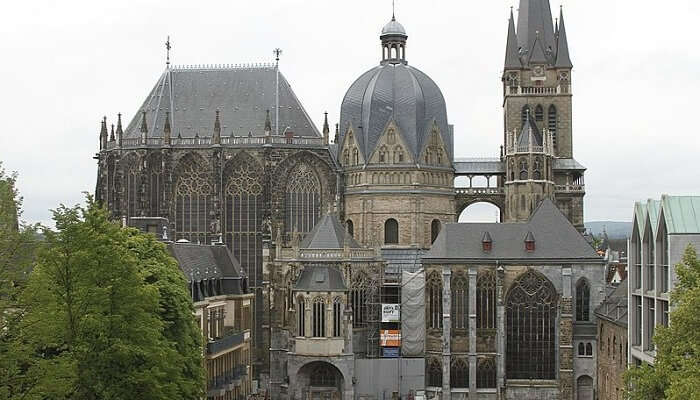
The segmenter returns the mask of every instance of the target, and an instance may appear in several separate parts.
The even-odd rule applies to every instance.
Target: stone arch
[[[505,197],[499,194],[487,195],[480,194],[475,196],[473,195],[462,195],[458,194],[455,202],[456,208],[456,217],[458,221],[464,211],[469,207],[478,203],[486,203],[495,206],[499,212],[499,222],[503,222],[505,213]]]
[[[293,397],[301,399],[314,398],[315,394],[328,396],[332,399],[340,399],[353,398],[347,396],[352,396],[352,376],[349,366],[340,365],[327,359],[318,358],[310,360],[296,369],[292,362],[288,372],[290,379],[290,391]]]
[[[578,377],[576,382],[577,390],[576,389],[577,394],[576,399],[579,400],[593,400],[593,378],[587,375],[583,375]]]

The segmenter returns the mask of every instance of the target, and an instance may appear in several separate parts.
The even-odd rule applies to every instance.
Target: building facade
[[[576,285],[585,281],[588,307],[599,300],[595,262],[581,251],[581,237],[575,232],[583,227],[584,168],[573,158],[571,64],[563,15],[554,26],[549,0],[521,0],[518,24],[511,14],[503,77],[504,145],[499,156],[492,159],[455,159],[454,127],[448,123],[447,106],[439,86],[427,75],[408,62],[406,29],[393,17],[381,31],[379,64],[364,73],[349,88],[341,105],[339,123],[332,141],[327,117],[319,133],[277,65],[172,67],[168,64],[139,111],[125,128],[120,115],[110,131],[105,118],[100,129],[96,199],[104,203],[115,218],[159,217],[169,220],[168,232],[173,239],[199,244],[224,243],[240,263],[254,298],[251,304],[253,381],[275,398],[381,398],[419,395],[430,387],[428,395],[449,398],[515,398],[524,395],[572,399],[583,375],[595,382],[595,364],[573,359],[572,340],[595,340],[595,322],[590,311],[580,320],[573,318]],[[536,257],[510,265],[500,276],[498,256],[482,263],[424,264],[426,254],[444,230],[470,203],[489,202],[501,209],[501,219],[521,228],[533,223],[533,211],[546,209],[547,215],[556,215],[556,229],[567,231],[568,242],[557,241],[564,248],[579,251],[550,260]],[[542,307],[552,329],[547,346],[553,346],[545,369],[535,377],[526,375],[525,365],[507,363],[514,338],[506,339],[508,318],[486,318],[483,330],[466,310],[477,309],[477,282],[489,287],[485,292],[492,311],[503,314],[512,288],[532,289],[543,296],[537,306],[532,302],[522,306]],[[487,187],[454,188],[455,177],[487,177]],[[438,300],[443,290],[449,292],[453,274],[463,296],[458,302]],[[398,320],[383,320],[383,305],[407,309]],[[459,321],[445,351],[443,337],[451,338],[450,324],[435,310],[441,303],[449,321]],[[522,245],[524,237],[498,238]],[[431,285],[442,285],[440,291],[426,291]],[[458,312],[460,317],[449,320],[449,313]]]
[[[688,197],[663,195],[660,200],[650,200],[636,203],[634,209],[633,228],[629,244],[628,257],[629,315],[628,320],[630,348],[629,360],[637,366],[642,362],[653,364],[655,356],[653,339],[655,325],[669,325],[670,301],[670,293],[674,288],[676,280],[675,265],[681,261],[684,252],[688,245],[693,245],[696,249],[700,248],[700,197]]]
[[[595,357],[597,368],[598,379],[596,392],[599,400],[624,400],[624,373],[627,369],[629,348],[628,333],[628,291],[627,281],[623,280],[615,286],[608,287],[608,294],[602,304],[594,310],[598,321],[598,344],[597,355],[594,355],[593,347],[589,353],[588,342],[584,345],[579,344],[578,357]]]

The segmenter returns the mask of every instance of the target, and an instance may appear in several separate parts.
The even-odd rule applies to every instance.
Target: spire
[[[271,131],[271,126],[270,111],[268,108],[266,111],[266,115],[264,129],[266,135],[269,135]]]
[[[571,69],[573,66],[571,61],[568,47],[568,43],[565,26],[563,12],[563,7],[560,11],[559,24],[559,31],[557,47],[557,53],[555,67],[560,68],[567,68]]]
[[[118,119],[117,123],[116,134],[119,148],[120,147],[121,147],[123,135],[122,123],[121,118],[121,113],[118,113]]]
[[[336,123],[335,128],[335,130],[334,143],[338,144],[339,136],[339,123]]]
[[[166,51],[166,68],[170,68],[170,57],[171,43],[168,35],[165,43]]]
[[[214,131],[213,142],[215,144],[220,144],[221,140],[221,130],[220,119],[219,117],[220,111],[217,109],[215,113]]]
[[[324,144],[327,145],[329,141],[329,132],[330,132],[328,120],[328,112],[324,112],[324,116],[323,133]]]
[[[518,46],[522,49],[526,49],[532,53],[535,41],[539,36],[543,52],[550,47],[554,52],[555,44],[552,14],[549,0],[520,0],[517,32]]]
[[[513,9],[511,8],[508,31],[508,35],[506,48],[505,63],[505,69],[518,69],[522,67],[519,56],[516,32],[515,31],[515,26],[513,13]]]
[[[164,126],[163,131],[163,136],[164,144],[169,145],[170,145],[171,139],[171,131],[170,116],[170,112],[166,111]]]
[[[535,122],[532,118],[530,112],[529,107],[526,112],[526,118],[525,122],[517,139],[517,149],[529,148],[531,146],[542,146],[542,136],[539,131]]]
[[[110,134],[109,141],[114,141],[115,139],[115,125],[113,124],[111,124],[111,130]]]
[[[142,116],[140,130],[143,133],[147,133],[148,131],[148,129],[146,119],[146,111],[144,110],[142,110]]]
[[[544,45],[543,41],[539,38],[539,32],[536,32],[535,40],[531,49],[529,53],[529,64],[544,64],[548,63],[547,57],[546,57],[544,49]]]
[[[99,137],[100,148],[101,150],[106,148],[107,138],[107,134],[108,134],[107,130],[106,115],[101,122],[101,127]]]

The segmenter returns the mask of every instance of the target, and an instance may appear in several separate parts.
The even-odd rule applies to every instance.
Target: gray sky
[[[165,67],[164,39],[170,34],[173,44],[172,57],[174,64],[198,64],[270,62],[275,46],[284,49],[280,68],[319,127],[324,110],[336,122],[345,91],[359,75],[380,61],[379,31],[391,16],[391,0],[356,0],[349,2],[312,0],[266,1],[36,1],[7,2],[0,17],[0,74],[3,78],[0,100],[0,157],[7,169],[20,172],[19,187],[24,198],[25,220],[49,223],[51,207],[82,202],[82,191],[94,192],[97,165],[92,158],[98,147],[99,121],[104,114],[112,124],[120,111],[130,121]],[[588,168],[585,220],[631,220],[633,201],[668,194],[700,194],[697,159],[700,155],[700,141],[697,125],[697,97],[700,92],[700,35],[697,31],[700,9],[697,1],[563,0],[567,30],[574,67],[574,157]],[[455,125],[455,152],[458,157],[497,156],[502,136],[502,92],[500,78],[504,56],[509,6],[517,6],[518,1],[398,0],[396,16],[409,32],[407,61],[431,76],[441,88],[447,102],[449,122]],[[553,12],[558,13],[559,1],[552,0]]]

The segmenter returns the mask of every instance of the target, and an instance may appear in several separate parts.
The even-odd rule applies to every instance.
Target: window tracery
[[[451,308],[452,326],[456,335],[465,335],[467,332],[469,316],[468,313],[468,282],[462,274],[455,274],[452,279],[451,290]]]
[[[450,370],[450,386],[453,388],[469,388],[469,368],[467,363],[462,359],[458,359],[452,363]]]
[[[312,315],[312,337],[326,337],[325,323],[326,319],[325,311],[325,302],[323,298],[319,297],[314,300],[313,304]]]
[[[557,294],[552,284],[542,275],[532,270],[528,270],[515,281],[507,296],[506,303],[506,322],[507,346],[506,369],[509,379],[555,379],[556,354],[555,341],[556,336]]]
[[[329,365],[320,365],[313,369],[313,371],[310,375],[310,385],[317,387],[336,387],[336,375]]]
[[[528,164],[526,160],[522,159],[520,162],[520,175],[519,179],[522,180],[527,180],[529,175],[528,170]]]
[[[355,273],[352,280],[351,291],[353,318],[353,327],[360,328],[366,326],[367,320],[367,301],[369,298],[369,278],[365,272],[361,271]]]
[[[428,386],[435,387],[442,387],[442,369],[441,362],[434,358],[430,360],[427,366]]]
[[[496,329],[496,274],[492,271],[486,271],[478,274],[476,291],[477,325],[477,329]]]
[[[176,204],[176,231],[178,239],[186,239],[194,243],[209,243],[211,238],[210,231],[210,212],[212,208],[212,188],[209,182],[209,173],[190,157],[182,163],[179,169],[178,179],[175,190]]]
[[[306,233],[311,231],[315,225],[319,217],[321,196],[320,183],[316,174],[310,166],[305,163],[298,163],[290,172],[287,186],[286,203],[286,232]]]
[[[479,360],[477,368],[477,388],[496,388],[496,366],[494,360],[490,358],[484,358]]]
[[[339,298],[335,298],[333,302],[333,332],[332,337],[340,337],[342,334],[342,300]]]
[[[442,330],[442,316],[443,312],[442,297],[442,280],[439,272],[434,271],[429,274],[427,281],[428,293],[428,315],[429,321],[428,328],[436,330]]]
[[[150,217],[159,217],[161,214],[161,208],[163,188],[163,156],[159,153],[153,153],[148,160],[149,182],[149,188],[150,194],[149,198],[150,202]]]
[[[300,296],[297,301],[297,336],[301,337],[306,336],[305,323],[305,302],[304,298]]]

